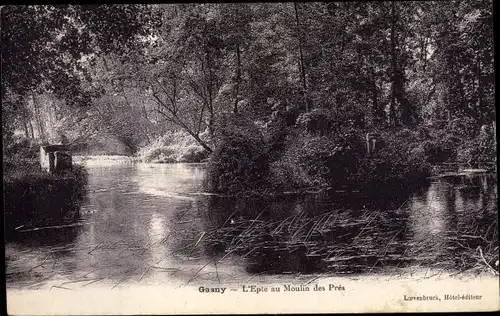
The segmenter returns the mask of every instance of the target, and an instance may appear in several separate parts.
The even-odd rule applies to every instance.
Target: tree
[[[494,118],[494,81],[493,58],[493,18],[491,13],[492,5],[491,1],[480,1],[476,3],[460,3],[453,1],[448,3],[439,3],[439,11],[429,17],[432,22],[432,29],[435,47],[434,58],[436,62],[432,70],[432,74],[436,82],[444,87],[444,102],[451,118],[464,115],[473,117],[480,123],[490,123]]]
[[[14,6],[2,7],[1,12],[2,27],[1,32],[1,52],[2,78],[1,91],[2,101],[8,92],[22,99],[31,93],[50,91],[69,105],[80,106],[89,106],[96,91],[82,89],[82,83],[86,73],[80,62],[83,57],[92,54],[114,51],[125,54],[139,45],[137,36],[147,34],[150,25],[149,7],[134,5],[88,5],[76,6],[64,5],[58,6],[49,5],[45,6]],[[22,108],[23,101],[6,105],[13,109],[13,116],[17,118],[26,111]],[[3,129],[10,129],[12,124],[6,122]]]
[[[239,3],[235,4],[219,4],[220,20],[219,32],[224,43],[224,47],[229,51],[226,54],[227,61],[235,64],[234,76],[231,76],[231,83],[233,87],[233,112],[238,113],[238,104],[242,99],[241,93],[243,82],[242,82],[244,67],[242,61],[242,55],[248,50],[251,39],[250,36],[251,22],[253,18],[252,13],[252,8],[250,5],[243,3]],[[232,57],[231,51],[234,55],[234,60]]]

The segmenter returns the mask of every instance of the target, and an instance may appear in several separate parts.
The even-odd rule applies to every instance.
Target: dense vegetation
[[[135,154],[143,161],[160,162],[200,161],[212,154],[207,183],[211,191],[231,194],[246,191],[284,191],[302,188],[330,186],[339,189],[399,188],[417,185],[431,172],[432,165],[443,162],[496,160],[492,1],[461,2],[457,1],[387,2],[272,3],[62,6],[20,6],[2,7],[2,122],[4,150],[13,145],[15,135],[39,142],[56,142],[63,138],[76,147],[103,148],[110,142],[121,143],[120,153]],[[364,138],[367,132],[380,132],[386,146],[368,160]]]
[[[14,231],[39,227],[72,223],[79,217],[79,207],[86,195],[87,173],[83,167],[76,165],[70,170],[52,174],[42,170],[38,161],[38,147],[24,139],[14,143],[4,155],[3,167],[4,193],[4,227],[9,238]]]
[[[204,161],[208,156],[208,152],[201,146],[188,134],[182,131],[177,131],[177,132],[165,134],[165,135],[158,138],[146,146],[140,149],[137,153],[137,160],[141,162],[150,163],[178,163],[187,162],[191,163],[193,162],[198,163]]]

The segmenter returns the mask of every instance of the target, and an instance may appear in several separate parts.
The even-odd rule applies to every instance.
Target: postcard
[[[315,313],[496,311],[500,309],[497,164],[492,2],[425,1],[143,4],[83,5],[1,5],[3,179],[7,313],[11,315],[79,315]]]

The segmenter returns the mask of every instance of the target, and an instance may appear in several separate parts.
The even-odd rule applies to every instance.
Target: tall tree
[[[132,48],[138,45],[137,36],[147,34],[149,25],[148,6],[126,5],[91,5],[73,6],[69,5],[23,6],[1,7],[1,60],[2,72],[1,95],[3,100],[7,90],[22,97],[34,91],[51,91],[70,105],[84,106],[89,105],[95,92],[82,89],[83,69],[79,62],[82,57],[94,53],[114,51],[125,54]],[[10,105],[15,113],[23,113],[20,109],[21,101]]]

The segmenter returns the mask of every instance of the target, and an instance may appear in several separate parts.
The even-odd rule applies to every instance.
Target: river
[[[204,164],[131,164],[114,162],[110,164],[86,163],[89,174],[88,195],[81,208],[78,225],[70,228],[25,233],[20,238],[6,243],[6,283],[8,288],[34,289],[56,284],[61,287],[82,287],[98,284],[113,287],[128,284],[160,284],[170,282],[181,284],[207,282],[237,282],[263,276],[313,277],[320,274],[349,275],[405,273],[417,270],[449,271],[459,273],[468,259],[469,250],[488,246],[483,238],[492,232],[492,224],[497,216],[497,176],[478,175],[451,181],[446,179],[432,181],[429,187],[408,197],[375,198],[369,194],[334,192],[324,194],[290,195],[269,199],[216,197],[203,194],[201,186],[205,172]],[[251,243],[261,243],[257,248]]]

